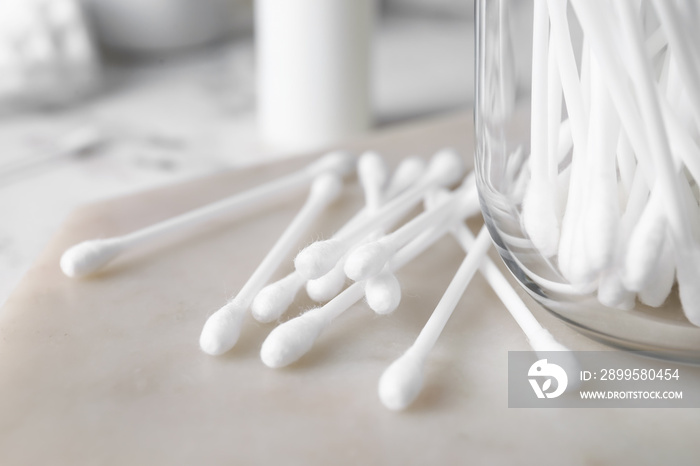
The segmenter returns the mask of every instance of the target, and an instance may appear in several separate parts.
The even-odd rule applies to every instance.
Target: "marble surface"
[[[509,409],[507,395],[507,351],[528,349],[526,339],[480,275],[472,282],[427,361],[424,390],[410,409],[399,414],[382,408],[375,389],[382,370],[412,342],[463,256],[449,237],[398,273],[406,292],[401,308],[389,316],[377,317],[361,301],[337,319],[304,358],[286,369],[274,371],[263,366],[258,357],[259,346],[273,325],[261,325],[247,317],[238,346],[222,357],[209,357],[198,350],[197,339],[205,318],[238,289],[302,202],[302,195],[242,219],[215,222],[197,233],[124,256],[91,280],[71,280],[62,275],[57,263],[62,250],[82,239],[126,232],[303,166],[306,160],[294,160],[263,167],[230,171],[79,208],[65,221],[0,313],[0,421],[0,464],[104,465],[135,464],[369,464],[608,465],[696,464],[700,449],[695,438],[700,420],[695,409]],[[459,115],[376,135],[351,147],[382,149],[394,165],[406,151],[426,156],[445,143],[466,151],[472,146],[470,116]],[[320,220],[305,240],[329,234],[361,205],[361,190],[351,180],[342,199]],[[601,347],[569,328],[524,297],[541,323],[568,347],[581,350]],[[301,296],[290,316],[312,305]],[[292,268],[288,262],[279,275]]]
[[[69,213],[82,204],[196,177],[230,168],[261,164],[297,155],[270,151],[258,140],[256,129],[254,77],[254,45],[250,38],[242,37],[232,42],[152,62],[110,62],[105,69],[103,90],[91,100],[63,111],[4,116],[0,122],[0,305]],[[375,114],[378,126],[385,127],[407,120],[456,108],[468,108],[473,86],[473,34],[469,18],[425,19],[410,17],[392,17],[381,22],[376,33],[374,63]],[[72,129],[89,124],[105,133],[106,143],[90,157],[46,163],[9,178],[1,174],[7,164],[49,154],[59,138]]]

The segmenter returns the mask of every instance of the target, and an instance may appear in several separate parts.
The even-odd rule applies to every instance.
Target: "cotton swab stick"
[[[549,29],[547,7],[543,1],[538,1],[533,4],[532,82],[531,99],[531,130],[529,163],[531,176],[523,201],[522,214],[524,228],[536,248],[546,257],[552,257],[557,251],[559,232],[559,219],[557,218],[554,191],[554,180],[551,176],[548,133],[548,61],[547,54],[549,38]]]
[[[658,208],[653,204],[658,204],[658,197],[649,200],[641,216],[629,238],[627,246],[627,253],[625,257],[624,272],[622,279],[625,286],[630,291],[639,292],[653,281],[659,259],[663,251],[663,245],[667,227],[666,221],[658,216]]]
[[[662,247],[662,252],[657,263],[655,277],[647,286],[638,291],[638,299],[644,304],[653,307],[659,307],[665,302],[671,291],[674,283],[675,275],[675,263],[672,246],[669,238],[665,237]]]
[[[296,361],[309,351],[315,341],[324,329],[336,318],[361,299],[366,292],[364,282],[355,282],[330,301],[323,306],[315,309],[279,325],[270,333],[261,348],[261,359],[268,367],[277,368],[286,366]],[[431,229],[423,233],[401,249],[386,266],[386,271],[394,273],[425,251],[444,235],[447,227]],[[314,312],[313,316],[305,319],[303,317],[310,312]]]
[[[547,4],[550,17],[551,33],[556,43],[555,50],[559,67],[563,95],[569,117],[574,148],[572,163],[571,178],[565,211],[561,224],[561,234],[559,239],[558,256],[558,262],[560,270],[565,277],[570,278],[581,256],[577,251],[581,250],[577,233],[583,201],[581,186],[585,183],[582,179],[582,171],[579,167],[582,163],[581,157],[587,153],[588,118],[583,98],[583,93],[576,64],[567,17],[565,0],[548,0]]]
[[[629,197],[636,167],[637,162],[629,142],[625,133],[621,132],[619,136],[616,154],[617,152],[617,167],[619,172],[621,185],[624,187],[626,197]]]
[[[385,161],[377,152],[366,152],[359,158],[357,168],[359,181],[362,186],[365,197],[365,204],[369,214],[375,211],[382,205],[383,189],[389,178],[388,170]]]
[[[295,271],[283,278],[264,287],[256,296],[251,305],[251,313],[256,320],[263,323],[271,322],[279,318],[289,307],[306,280]],[[379,154],[372,152],[366,152],[358,159],[358,177],[365,196],[365,207],[356,214],[348,223],[355,221],[359,216],[364,215],[372,202],[380,202],[376,199],[381,196],[382,187],[385,183],[387,176],[385,164]],[[344,284],[345,278],[343,274],[341,283],[325,283],[327,287],[338,286],[337,294]]]
[[[328,154],[299,171],[277,179],[242,193],[237,194],[126,235],[103,239],[88,240],[71,247],[62,255],[60,264],[64,274],[70,277],[80,277],[95,273],[120,254],[138,245],[156,240],[179,231],[189,229],[216,218],[235,213],[250,212],[272,202],[278,201],[309,184],[314,178],[323,173],[333,173],[343,176],[353,171],[355,166],[355,157],[346,153],[334,152]]]
[[[395,221],[400,218],[418,203],[425,192],[436,187],[447,186],[457,181],[462,177],[464,170],[464,165],[460,156],[455,152],[449,149],[438,152],[431,160],[426,173],[417,184],[381,207],[374,215],[367,216],[342,235],[328,240],[315,242],[300,252],[295,259],[295,268],[303,276],[308,279],[318,278],[331,270],[347,251],[351,248],[361,239],[371,232]]]
[[[563,155],[560,155],[559,146],[560,142],[566,139],[559,134],[562,130],[562,89],[558,66],[556,59],[556,43],[550,35],[549,42],[549,47],[547,63],[547,118],[548,154],[549,179],[551,184],[557,182],[559,171],[558,167]]]
[[[697,127],[700,128],[700,63],[693,52],[692,41],[688,41],[687,37],[682,36],[685,29],[682,25],[683,21],[675,5],[663,0],[653,0],[653,5],[659,17],[662,24],[671,48],[678,58],[677,63],[681,78],[685,85],[685,89],[692,104],[691,106]],[[692,26],[697,29],[697,24]]]
[[[590,56],[591,105],[588,146],[589,153],[587,157],[588,180],[587,185],[589,190],[581,220],[583,225],[585,253],[586,258],[585,265],[586,270],[581,270],[581,275],[584,279],[593,276],[611,264],[615,256],[620,215],[618,192],[616,157],[615,151],[619,137],[619,123],[607,90],[600,75],[598,63],[595,57]]]
[[[582,148],[586,148],[587,120],[587,115],[583,101],[582,92],[577,69],[566,12],[566,0],[547,0],[551,26],[551,32],[553,39],[556,43],[555,51],[560,74],[561,82],[570,122],[574,145]]]
[[[331,270],[317,279],[308,280],[306,283],[306,289],[307,293],[311,299],[317,302],[326,302],[330,300],[340,292],[345,284],[346,278],[344,270],[343,271],[345,258],[341,258]],[[408,157],[400,163],[391,179],[388,187],[382,197],[382,203],[392,199],[412,185],[424,173],[425,167],[425,162],[423,158],[417,157]],[[342,235],[342,230],[335,234]],[[388,224],[385,228],[391,227]]]
[[[591,82],[590,77],[591,73],[591,69],[590,65],[591,61],[591,57],[590,48],[585,36],[584,35],[581,50],[581,70],[580,77],[583,103],[587,114],[590,114],[591,92]]]
[[[387,262],[398,250],[430,225],[438,224],[446,220],[454,209],[465,210],[473,210],[474,206],[478,206],[478,200],[472,178],[470,176],[450,199],[446,199],[442,204],[420,214],[400,228],[376,241],[360,246],[352,252],[346,261],[344,270],[348,278],[357,281],[365,280],[379,273]]]
[[[423,383],[423,366],[426,358],[447,323],[473,276],[491,245],[491,239],[486,227],[482,227],[473,247],[460,266],[440,301],[424,327],[411,347],[385,370],[380,379],[378,390],[380,399],[385,406],[392,410],[401,410],[411,404],[421,391]]]
[[[209,317],[205,324],[200,337],[200,347],[206,353],[212,355],[220,355],[232,348],[238,339],[240,332],[240,324],[244,314],[250,306],[253,300],[292,248],[299,240],[305,231],[324,209],[338,197],[342,189],[342,178],[334,173],[325,173],[316,177],[312,184],[307,200],[299,212],[236,296],[219,310]]]
[[[634,306],[636,293],[624,286],[623,279],[625,273],[624,266],[625,256],[631,232],[641,217],[648,199],[649,191],[641,167],[636,167],[631,183],[625,210],[620,220],[617,251],[614,265],[603,271],[600,275],[597,296],[599,302],[606,306],[624,310],[631,310]],[[631,250],[632,254],[636,254],[637,250]]]

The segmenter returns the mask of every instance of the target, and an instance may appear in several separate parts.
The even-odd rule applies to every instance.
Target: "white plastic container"
[[[371,125],[370,80],[370,49],[374,11],[374,0],[257,0],[256,5],[256,36],[258,79],[258,119],[262,141],[272,149],[288,152],[298,152],[325,147],[367,130]]]

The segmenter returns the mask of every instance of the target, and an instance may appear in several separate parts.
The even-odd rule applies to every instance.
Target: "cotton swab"
[[[330,301],[324,305],[281,324],[270,333],[261,348],[261,359],[268,367],[277,368],[286,366],[296,361],[309,351],[315,341],[324,329],[336,318],[361,299],[366,290],[364,282],[355,282]],[[391,260],[384,270],[393,273],[418,256],[431,246],[446,233],[447,224],[424,232],[400,250]],[[307,318],[303,317],[312,311],[314,316]]]
[[[619,309],[629,310],[634,307],[636,293],[623,284],[625,272],[624,264],[626,251],[631,233],[642,215],[648,198],[649,192],[642,169],[637,166],[633,175],[625,208],[619,224],[618,242],[615,263],[606,270],[602,271],[600,275],[597,296],[599,302],[603,305]],[[634,250],[633,254],[638,253]]]
[[[271,322],[279,318],[289,307],[299,291],[306,281],[298,272],[294,271],[285,277],[264,287],[256,296],[251,305],[251,313],[256,320],[263,323]],[[383,160],[379,154],[372,152],[366,152],[359,157],[358,164],[358,178],[365,196],[365,207],[352,218],[349,223],[356,221],[361,215],[365,215],[371,203],[377,202],[388,175]],[[336,294],[341,290],[345,280],[344,274],[340,283],[324,283],[328,287],[338,287]]]
[[[328,240],[315,242],[300,252],[295,259],[295,268],[303,276],[308,279],[315,279],[330,271],[346,252],[355,245],[357,241],[371,232],[395,221],[400,218],[419,202],[424,193],[431,189],[452,184],[460,179],[464,171],[463,161],[457,153],[451,150],[444,150],[437,153],[431,160],[426,173],[417,184],[394,199],[385,204],[373,215],[367,216],[342,235]]]
[[[260,356],[263,363],[270,368],[280,368],[288,365],[296,361],[309,351],[323,330],[337,317],[361,299],[364,294],[364,290],[361,284],[355,283],[343,291],[333,299],[321,307],[310,310],[299,316],[283,323],[273,329],[263,343],[260,352]]]
[[[380,315],[386,315],[391,313],[396,310],[400,303],[402,295],[401,286],[396,276],[391,271],[383,271],[367,280],[366,280],[364,288],[367,303],[371,310]]]
[[[558,168],[560,161],[564,156],[560,154],[559,141],[565,142],[566,138],[559,135],[564,128],[561,116],[562,110],[562,90],[555,50],[556,44],[554,38],[550,36],[549,41],[549,53],[547,63],[547,110],[548,164],[549,172],[548,174],[550,183],[556,183],[559,172]],[[564,153],[568,153],[568,147]],[[568,126],[568,118],[566,121]]]
[[[339,196],[342,189],[342,179],[339,175],[332,173],[325,173],[316,177],[312,184],[307,200],[302,208],[236,296],[228,303],[209,317],[205,324],[200,337],[200,347],[206,353],[212,355],[220,355],[232,348],[238,339],[240,332],[240,324],[244,314],[250,306],[254,298],[266,283],[293,246],[297,243],[304,232],[323,210]]]
[[[656,271],[654,279],[649,282],[648,285],[639,290],[638,295],[639,300],[644,304],[653,307],[659,307],[665,302],[671,291],[674,283],[675,275],[675,262],[673,252],[673,248],[669,238],[665,237],[662,247],[662,251],[656,266]]]
[[[618,192],[616,160],[616,151],[619,132],[619,123],[607,90],[603,82],[596,57],[591,55],[590,60],[591,101],[587,164],[588,180],[586,184],[590,188],[581,217],[583,227],[586,262],[582,277],[591,277],[608,267],[613,261],[615,254],[620,215]]]
[[[571,126],[571,131],[575,146],[582,148],[586,147],[585,143],[587,131],[587,114],[583,101],[582,92],[577,69],[566,12],[566,0],[547,0],[549,11],[552,37],[556,44],[555,51],[559,68],[561,83]]]
[[[375,211],[382,205],[383,189],[389,178],[389,174],[384,160],[378,153],[369,151],[365,153],[359,158],[357,168],[358,178],[362,186],[365,197],[365,206],[369,214]]]
[[[625,258],[623,280],[625,286],[629,291],[639,292],[653,280],[656,270],[656,266],[663,251],[662,247],[668,224],[658,216],[658,208],[654,208],[653,197],[646,206],[629,239]],[[655,198],[657,204],[659,198]]]
[[[234,213],[239,214],[252,211],[272,202],[278,201],[309,184],[314,178],[323,173],[333,173],[343,176],[353,171],[355,166],[355,157],[347,153],[333,151],[303,169],[252,189],[232,196],[131,233],[121,236],[103,239],[89,240],[71,247],[62,255],[60,263],[62,271],[69,277],[80,277],[95,273],[120,254],[136,246],[159,239],[179,231],[190,229],[213,219]]]
[[[274,321],[284,314],[291,305],[299,291],[306,283],[305,279],[295,272],[291,272],[286,276],[281,279],[266,286],[256,295],[251,305],[251,313],[255,320],[262,323],[268,323]]]
[[[528,308],[490,258],[485,256],[479,270],[528,339],[533,350],[540,353],[540,357],[546,357],[545,351],[570,351],[565,346],[556,341],[552,335],[539,324]],[[475,237],[463,222],[457,222],[451,229],[452,234],[466,253],[474,247]],[[575,369],[578,365],[572,354],[566,357],[567,369],[573,369],[573,373],[578,373]],[[438,192],[430,201],[435,202],[439,196],[444,196],[445,192]]]
[[[459,206],[461,202],[467,210],[472,206],[478,205],[478,202],[472,178],[468,178],[452,197],[433,209],[425,211],[400,228],[376,241],[361,246],[351,253],[346,261],[344,271],[349,278],[356,281],[364,280],[378,274],[389,259],[401,247],[406,244],[427,227],[446,220],[454,209],[462,210]]]
[[[440,301],[424,327],[411,347],[385,370],[380,379],[378,390],[380,399],[385,406],[392,410],[401,410],[411,404],[421,391],[423,383],[423,366],[426,358],[448,321],[491,244],[491,239],[486,227],[482,227],[473,247],[460,266]]]
[[[581,191],[582,180],[581,159],[587,152],[588,117],[571,41],[569,25],[566,12],[566,0],[548,0],[547,4],[550,17],[551,33],[556,43],[555,51],[560,74],[563,96],[567,108],[574,147],[572,162],[571,178],[565,211],[561,223],[561,232],[558,249],[558,264],[563,275],[573,282],[578,282],[571,279],[573,273],[578,270],[578,262],[581,258],[579,244],[580,240],[577,233],[583,201]]]
[[[548,61],[547,54],[549,39],[549,24],[546,4],[542,1],[534,2],[533,26],[532,68],[531,123],[530,154],[529,161],[531,177],[523,200],[522,215],[524,228],[536,248],[546,257],[552,257],[557,251],[559,232],[559,219],[557,218],[554,191],[554,180],[551,176],[548,131],[549,122],[547,114],[548,96]]]

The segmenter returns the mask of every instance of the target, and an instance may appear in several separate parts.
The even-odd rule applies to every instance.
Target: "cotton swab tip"
[[[376,209],[381,206],[382,189],[386,183],[388,178],[388,170],[383,158],[378,153],[372,152],[366,152],[359,158],[357,168],[359,181],[362,186],[365,194],[367,208]]]
[[[295,268],[299,274],[307,280],[319,278],[330,271],[341,258],[345,252],[342,241],[334,239],[314,242],[298,253],[294,260]]]
[[[522,213],[524,228],[533,243],[540,252],[546,257],[551,257],[557,253],[560,233],[559,222],[557,218],[555,205],[554,202],[555,198],[546,190],[536,185],[528,187],[523,203],[523,211]]]
[[[395,361],[385,370],[380,379],[378,387],[378,392],[380,400],[385,407],[391,410],[397,411],[402,410],[409,406],[417,397],[421,390],[423,385],[423,361],[409,352],[407,352]]]
[[[357,281],[364,280],[380,273],[382,269],[390,257],[391,251],[383,244],[379,240],[360,246],[348,256],[344,266],[344,271],[348,278]]]
[[[263,363],[270,368],[279,368],[284,367],[298,360],[311,349],[314,343],[327,324],[326,320],[319,313],[317,308],[290,320],[276,327],[268,336],[261,347],[260,356]]]
[[[450,195],[448,191],[444,189],[439,189],[430,191],[424,196],[423,203],[425,210],[431,210],[435,208],[441,204],[449,199]]]
[[[306,283],[306,290],[308,295],[313,301],[320,302],[325,302],[329,301],[342,291],[345,284],[346,278],[342,267],[337,266],[324,275],[316,279],[310,280]]]
[[[230,350],[236,343],[240,335],[242,318],[245,312],[244,308],[234,302],[230,302],[209,317],[206,322],[202,330],[200,337],[200,348],[206,353],[213,356],[220,355]]]
[[[391,313],[398,308],[401,300],[401,289],[399,281],[394,274],[387,272],[383,272],[365,281],[365,294],[368,305],[376,314],[385,315]]]
[[[330,172],[334,173],[340,176],[345,176],[355,171],[357,161],[357,157],[347,152],[341,151],[335,151],[327,154],[322,157],[308,166],[308,169],[315,173]]]
[[[700,283],[700,248],[694,247],[689,251],[684,251],[680,254],[676,253],[677,268],[676,273],[678,283],[679,295],[684,313],[687,319],[696,326],[700,326],[700,288],[697,283]]]
[[[449,148],[438,151],[431,159],[428,168],[428,175],[436,182],[441,185],[445,186],[453,184],[457,182],[463,178],[465,170],[464,162],[458,153],[452,149]]]
[[[342,178],[337,173],[325,173],[316,177],[313,182],[310,189],[309,198],[324,200],[327,204],[337,199],[341,194],[343,186]]]
[[[294,300],[297,293],[301,285],[300,280],[296,274],[291,274],[286,277],[263,288],[254,299],[251,305],[251,313],[258,322],[265,323],[271,322],[277,319],[287,310]]]
[[[122,247],[118,242],[110,240],[88,240],[74,246],[65,251],[60,260],[60,266],[64,274],[70,277],[80,277],[92,274],[102,268],[122,251]]]
[[[424,174],[426,167],[426,163],[423,158],[416,156],[412,156],[405,159],[400,163],[392,177],[386,192],[389,198],[397,193],[402,191],[416,181]]]

